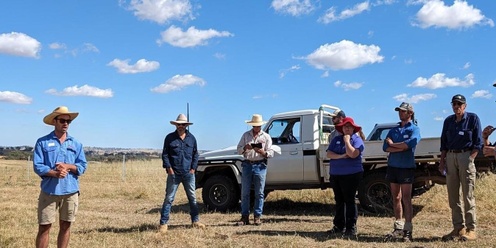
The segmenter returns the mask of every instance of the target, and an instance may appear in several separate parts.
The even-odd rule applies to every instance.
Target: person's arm
[[[345,143],[345,147],[346,155],[351,158],[355,158],[360,155],[360,150],[355,148],[351,143],[351,139],[352,139],[351,135],[343,135],[343,139]]]
[[[172,168],[172,166],[169,159],[169,152],[171,140],[170,135],[167,135],[164,140],[164,142],[162,154],[163,167],[166,170],[167,174],[174,174],[174,172]]]
[[[193,173],[197,170],[198,165],[199,155],[197,147],[197,141],[195,137],[191,135],[191,136],[193,139],[193,150],[192,159],[192,163],[191,167],[190,172]]]

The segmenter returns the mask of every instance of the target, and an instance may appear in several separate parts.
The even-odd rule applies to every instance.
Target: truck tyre
[[[208,210],[215,211],[219,211],[224,212],[234,208],[237,206],[240,198],[240,194],[238,185],[230,177],[223,175],[215,175],[209,178],[208,178],[203,187],[202,194],[202,199]]]
[[[389,182],[385,179],[386,173],[384,170],[379,172],[374,172],[365,174],[359,186],[358,192],[358,196],[360,203],[361,207],[366,210],[373,213],[390,213],[392,210],[392,200],[391,195],[390,186]]]

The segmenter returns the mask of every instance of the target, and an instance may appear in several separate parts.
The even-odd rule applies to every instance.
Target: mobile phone
[[[260,143],[252,143],[250,144],[252,148],[262,148],[262,144]]]

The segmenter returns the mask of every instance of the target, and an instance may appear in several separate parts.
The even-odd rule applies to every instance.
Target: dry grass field
[[[196,191],[201,210],[200,218],[207,226],[205,230],[190,229],[189,209],[183,188],[180,187],[174,203],[168,234],[162,235],[157,233],[160,210],[164,196],[166,175],[159,160],[147,162],[127,162],[124,168],[122,163],[106,164],[90,162],[86,174],[81,177],[81,189],[80,204],[77,220],[73,225],[70,246],[75,248],[112,247],[313,247],[496,247],[496,175],[488,175],[477,181],[476,193],[478,216],[478,240],[474,242],[441,242],[440,237],[451,230],[450,213],[447,202],[446,187],[438,185],[419,198],[414,199],[414,243],[383,242],[384,235],[391,231],[393,219],[390,215],[378,216],[361,211],[358,223],[358,238],[353,240],[331,237],[325,233],[331,227],[334,202],[331,190],[274,191],[267,198],[263,219],[263,225],[238,227],[233,224],[239,219],[239,212],[225,213],[216,213],[206,212],[201,199],[201,190]],[[39,190],[39,178],[32,172],[31,162],[0,160],[0,247],[33,247],[37,229],[36,209]],[[56,247],[56,235],[58,231],[58,222],[53,226],[50,238],[50,247]]]

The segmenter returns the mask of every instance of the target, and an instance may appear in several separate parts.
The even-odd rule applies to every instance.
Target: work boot
[[[248,225],[250,224],[249,220],[249,216],[247,215],[242,215],[241,219],[236,223],[239,226]]]
[[[256,215],[254,218],[254,225],[258,226],[262,224],[261,220],[259,216],[257,217]]]
[[[403,242],[413,242],[412,233],[412,231],[403,230]]]
[[[343,238],[356,238],[357,234],[357,231],[356,226],[352,226],[354,227],[347,227],[343,235]]]
[[[333,226],[334,227],[326,232],[329,234],[334,235],[341,234],[339,235],[343,234],[344,230],[341,228],[339,228],[335,226]]]
[[[442,237],[442,241],[448,241],[457,240],[461,238],[461,236],[465,235],[466,233],[466,228],[464,227],[462,228],[454,228],[451,232],[447,234]]]
[[[404,234],[404,233],[402,229],[398,229],[394,228],[392,232],[386,235],[384,239],[384,242],[388,242],[398,240],[403,238]]]
[[[165,233],[163,234],[167,233],[168,229],[168,225],[166,224],[162,224],[164,225],[160,225],[159,230],[160,233]]]
[[[461,235],[461,240],[464,241],[473,241],[477,239],[477,236],[475,230],[471,229],[468,229],[465,234]]]
[[[203,229],[206,227],[205,224],[198,222],[193,222],[191,226],[192,228]]]

